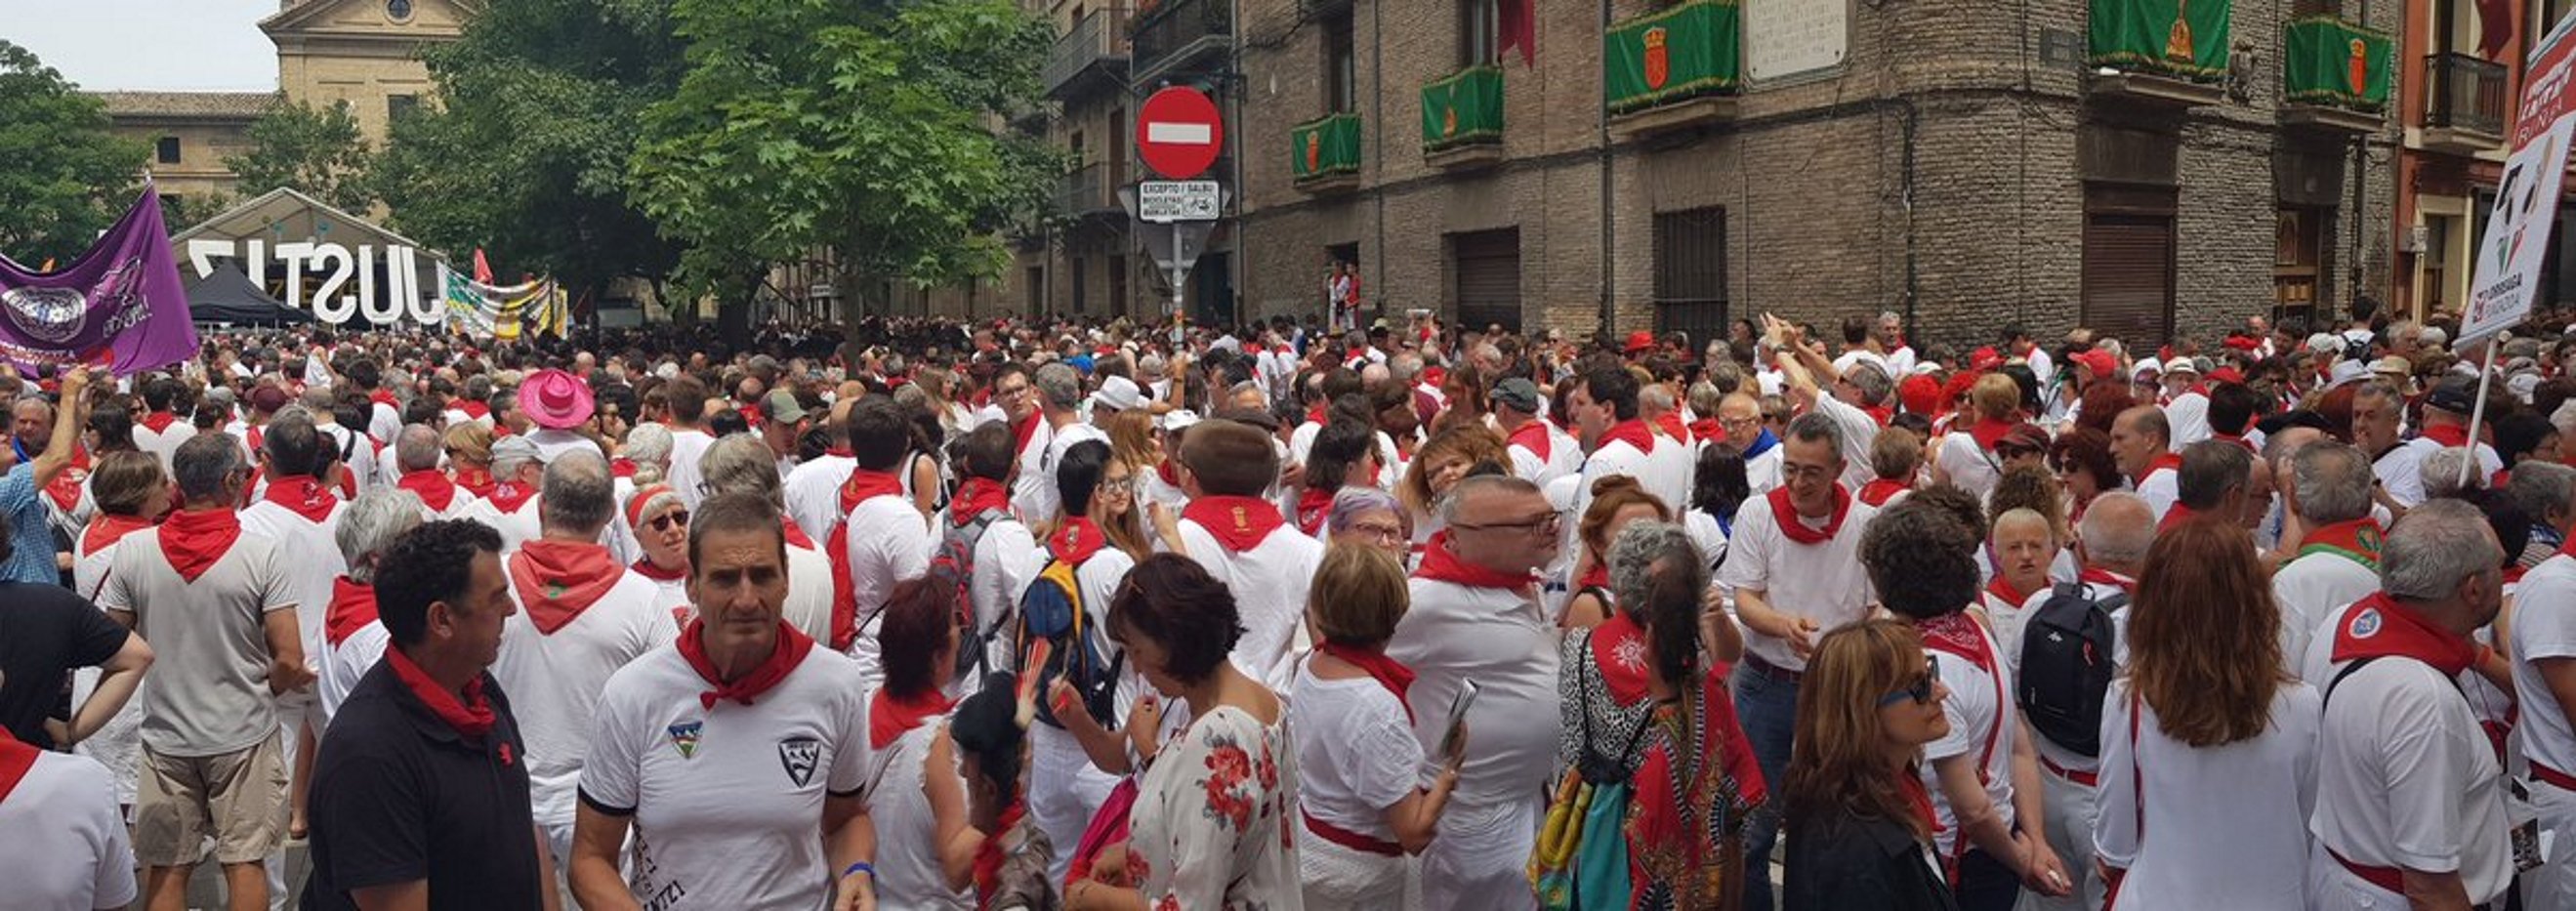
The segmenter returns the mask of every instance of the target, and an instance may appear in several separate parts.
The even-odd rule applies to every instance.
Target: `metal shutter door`
[[[2134,351],[2149,351],[2167,340],[2171,328],[2175,258],[2173,219],[2169,216],[2121,214],[2089,214],[2083,240],[2081,323],[2101,335],[2122,339]]]
[[[1479,329],[1496,323],[1516,333],[1522,326],[1519,238],[1517,228],[1455,235],[1452,239],[1458,325]]]

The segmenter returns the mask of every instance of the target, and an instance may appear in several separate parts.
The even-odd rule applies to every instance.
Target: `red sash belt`
[[[2098,787],[2098,773],[2065,768],[2049,760],[2043,754],[2039,759],[2040,765],[2047,771],[2065,780],[2090,788]]]
[[[2363,865],[2345,857],[2331,848],[2326,848],[2328,855],[2348,871],[2372,885],[2393,893],[2403,895],[2405,891],[2403,885],[2403,874],[2398,868]]]
[[[1308,830],[1327,841],[1352,850],[1375,855],[1399,858],[1404,852],[1399,844],[1348,830],[1319,819],[1301,809],[1300,813]]]
[[[2545,765],[2537,760],[2527,760],[2533,776],[2541,781],[2571,792],[2576,792],[2576,777]]]

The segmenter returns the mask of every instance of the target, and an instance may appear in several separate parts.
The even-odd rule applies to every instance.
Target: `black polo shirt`
[[[553,886],[540,881],[524,743],[501,688],[487,673],[482,686],[497,715],[493,730],[476,744],[431,713],[382,660],[351,690],[320,742],[309,797],[311,873],[302,896],[302,909],[354,909],[353,889],[427,879],[431,909],[540,909],[542,890]]]

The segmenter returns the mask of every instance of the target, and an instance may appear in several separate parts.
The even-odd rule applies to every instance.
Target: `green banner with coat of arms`
[[[1696,0],[1616,25],[1604,38],[1606,103],[1611,114],[1623,114],[1704,95],[1739,91],[1742,59],[1740,9],[1737,0]]]
[[[1429,152],[1468,144],[1499,142],[1503,131],[1503,72],[1499,66],[1479,65],[1428,85],[1422,91],[1424,148]]]
[[[2296,103],[2331,105],[2372,112],[2385,109],[2393,81],[2394,43],[2389,35],[2328,16],[2304,18],[2290,23],[2286,38],[2285,75],[2287,100]]]
[[[1361,117],[1356,113],[1338,113],[1297,126],[1292,131],[1292,176],[1297,181],[1357,173],[1361,163]]]
[[[2154,73],[2195,81],[2216,81],[2227,73],[2230,49],[2230,0],[2092,0],[2089,30],[2091,65]]]

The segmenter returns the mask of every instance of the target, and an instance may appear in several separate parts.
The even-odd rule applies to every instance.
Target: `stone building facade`
[[[2400,5],[2301,0],[2033,0],[2017,4],[1607,0],[1606,5],[1477,0],[1242,0],[1229,29],[1231,64],[1152,76],[1144,49],[1134,59],[1140,92],[1159,82],[1205,84],[1225,96],[1242,169],[1238,217],[1217,249],[1237,256],[1233,301],[1245,317],[1317,314],[1329,261],[1356,261],[1381,316],[1428,309],[1463,321],[1571,331],[1687,329],[1699,336],[1765,310],[1827,326],[1849,313],[1908,313],[1917,338],[1968,344],[2016,321],[2044,338],[2084,323],[2133,339],[2216,332],[2256,313],[2330,317],[2355,294],[2388,295],[2396,125],[2385,117]],[[1164,0],[1150,16],[1196,17],[1228,0]],[[2178,18],[2199,33],[2167,54]],[[2350,43],[2352,82],[2329,59]]]

